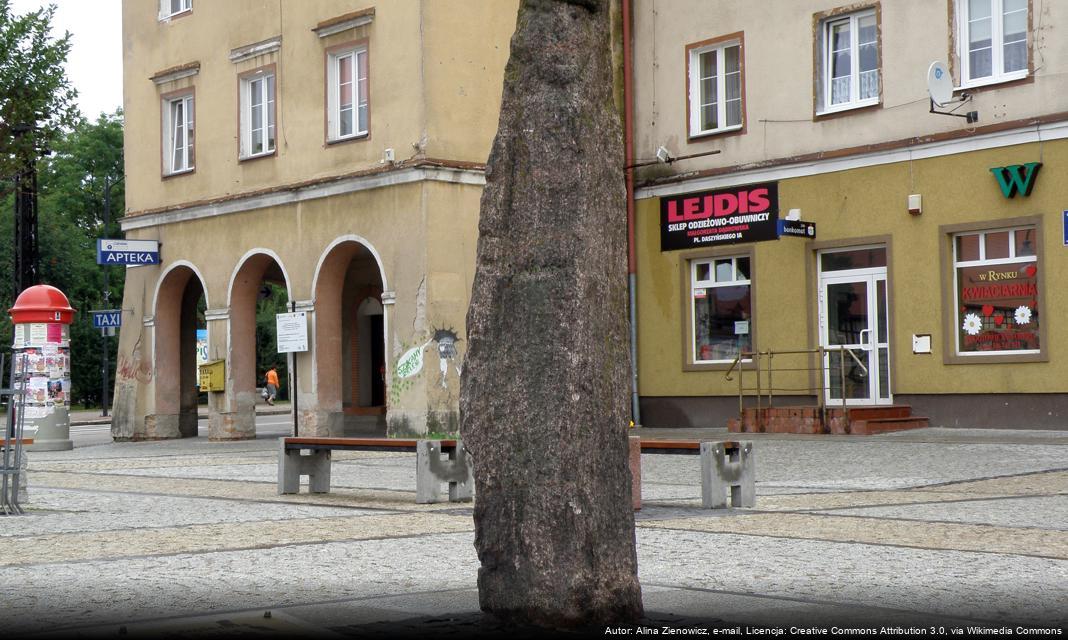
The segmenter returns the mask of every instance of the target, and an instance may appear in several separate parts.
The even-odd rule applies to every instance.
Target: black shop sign
[[[661,251],[695,248],[714,245],[775,240],[780,237],[777,183],[771,182],[665,197],[661,199]]]

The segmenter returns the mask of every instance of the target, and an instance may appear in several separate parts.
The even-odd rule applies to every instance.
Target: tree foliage
[[[63,64],[70,49],[70,33],[58,39],[52,39],[49,32],[55,6],[50,6],[21,16],[13,15],[9,0],[0,0],[0,179],[6,180],[20,170],[26,160],[47,149],[78,121],[80,117],[75,101],[77,93],[64,74]],[[32,135],[19,135],[19,130],[32,128]]]
[[[276,336],[277,326],[276,315],[288,312],[288,299],[285,287],[271,283],[264,284],[270,293],[257,301],[256,324],[256,358],[257,386],[264,386],[263,374],[271,367],[276,368],[279,378],[279,398],[284,399],[288,398],[287,357],[283,354],[277,353],[277,341]]]
[[[124,272],[120,269],[96,265],[96,238],[121,237],[117,223],[104,224],[105,182],[110,180],[110,217],[114,220],[124,212],[122,114],[102,115],[94,122],[81,120],[54,143],[54,154],[39,161],[39,244],[41,282],[60,288],[77,311],[71,329],[71,354],[72,400],[77,403],[95,404],[100,402],[102,386],[101,355],[104,337],[91,324],[91,310],[118,308],[122,301]],[[9,193],[0,203],[0,264],[13,265],[13,246],[1,239],[13,237],[13,196]],[[0,281],[0,303],[8,310],[15,300],[11,280],[3,277]],[[113,376],[117,339],[108,338],[109,376]],[[13,335],[10,320],[5,313],[0,328],[0,337]],[[104,299],[104,268],[110,268],[110,299]],[[0,339],[5,352],[9,351],[10,340]]]

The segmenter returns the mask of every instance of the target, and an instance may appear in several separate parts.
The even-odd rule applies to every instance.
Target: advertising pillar
[[[28,449],[43,451],[68,450],[74,448],[69,433],[69,413],[71,389],[69,327],[73,319],[74,310],[70,307],[67,297],[57,288],[47,285],[38,285],[26,289],[18,297],[9,314],[14,324],[13,356],[16,380],[25,380],[26,393],[24,415],[27,437],[34,437],[34,442]]]

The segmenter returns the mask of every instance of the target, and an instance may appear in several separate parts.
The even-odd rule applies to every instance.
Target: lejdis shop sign
[[[661,198],[661,251],[693,248],[712,245],[773,240],[778,238],[778,204],[777,183],[771,182],[667,197]]]

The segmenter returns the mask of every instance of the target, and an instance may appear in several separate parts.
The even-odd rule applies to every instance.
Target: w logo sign
[[[1034,162],[1021,165],[1015,165],[991,168],[990,170],[996,178],[1003,194],[1007,198],[1013,198],[1017,192],[1026,197],[1030,195],[1036,178],[1043,163]]]

